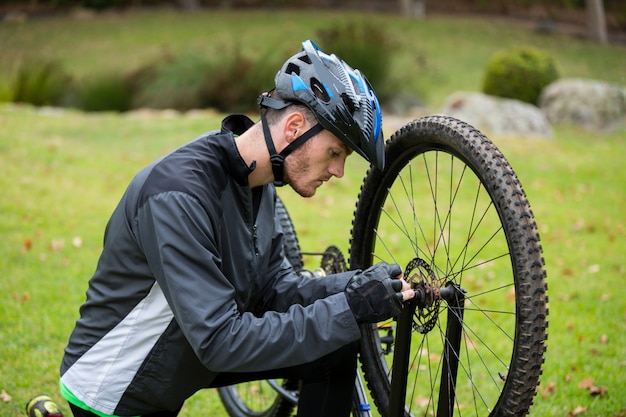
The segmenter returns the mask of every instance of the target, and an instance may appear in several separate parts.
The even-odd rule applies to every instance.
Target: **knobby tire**
[[[400,264],[404,268],[418,265],[409,278],[438,295],[440,289],[459,294],[457,306],[444,300],[415,310],[408,346],[395,346],[389,336],[396,334],[397,321],[362,326],[361,359],[364,375],[375,404],[382,416],[389,416],[391,373],[394,354],[404,348],[410,349],[404,408],[404,416],[523,416],[528,413],[538,386],[546,348],[548,303],[546,275],[538,231],[528,200],[518,178],[504,156],[488,138],[468,124],[449,117],[432,116],[413,121],[396,132],[386,144],[386,166],[383,172],[371,167],[364,180],[355,209],[350,246],[350,269],[364,268],[381,261]]]

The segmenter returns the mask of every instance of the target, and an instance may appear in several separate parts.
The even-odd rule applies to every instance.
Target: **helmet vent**
[[[330,102],[331,99],[326,89],[322,83],[316,78],[312,77],[314,78],[311,78],[311,89],[313,92],[316,98],[326,103]]]
[[[285,70],[285,73],[289,74],[293,74],[300,75],[300,67],[297,65],[293,63],[289,63],[289,64]]]
[[[307,64],[311,65],[312,63],[311,59],[310,57],[306,55],[303,55],[299,57],[299,60],[305,62]]]
[[[354,115],[356,109],[354,103],[348,94],[344,92],[341,95],[342,100],[351,115]]]

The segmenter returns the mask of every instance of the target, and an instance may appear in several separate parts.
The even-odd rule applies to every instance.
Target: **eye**
[[[341,156],[341,152],[335,149],[330,149],[329,153],[330,153],[331,158],[337,158]]]

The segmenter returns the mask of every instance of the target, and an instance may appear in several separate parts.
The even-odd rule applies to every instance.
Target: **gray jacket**
[[[161,410],[177,410],[192,393],[206,386],[221,372],[253,372],[292,366],[312,361],[360,338],[360,331],[342,292],[352,272],[321,279],[308,279],[297,276],[283,256],[281,231],[274,215],[276,193],[272,184],[250,191],[247,178],[254,167],[248,167],[237,151],[233,134],[242,134],[253,122],[242,116],[230,116],[223,121],[221,131],[204,135],[148,166],[133,179],[107,225],[102,253],[87,292],[87,298],[65,351],[61,367],[61,383],[65,392],[71,392],[73,400],[103,413],[123,416],[144,414]]]

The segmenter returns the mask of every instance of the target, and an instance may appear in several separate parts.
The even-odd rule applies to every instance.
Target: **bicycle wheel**
[[[283,249],[288,260],[296,273],[302,272],[304,266],[303,259],[296,232],[291,219],[285,206],[281,199],[278,196],[275,205],[276,214],[283,232]]]
[[[363,327],[361,360],[364,374],[376,406],[383,416],[450,416],[454,415],[493,416],[522,416],[527,414],[533,401],[544,361],[548,308],[544,264],[537,228],[528,201],[517,177],[504,157],[490,140],[467,124],[449,117],[433,116],[413,121],[396,132],[386,144],[386,167],[384,171],[369,169],[361,188],[352,225],[350,252],[350,268],[365,268],[379,261],[401,264],[407,280],[416,291],[416,298],[406,306],[397,320]]]
[[[217,388],[220,398],[229,416],[234,417],[290,417],[297,404],[297,391],[299,387],[299,381],[287,380],[260,380]],[[299,244],[293,223],[281,199],[277,196],[276,207],[276,215],[283,232],[283,249],[288,260],[297,273],[303,270],[303,261]]]
[[[287,417],[291,416],[296,406],[297,400],[297,391],[299,387],[299,381],[287,380],[263,380],[249,382],[218,388],[218,392],[223,405],[229,416],[234,417]],[[287,397],[292,396],[292,401]],[[279,393],[281,390],[284,394]]]

